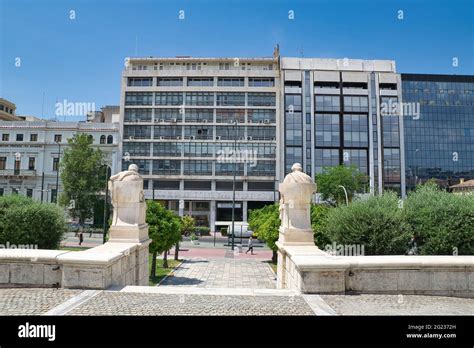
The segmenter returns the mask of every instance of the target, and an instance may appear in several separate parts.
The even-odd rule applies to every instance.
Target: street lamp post
[[[232,237],[231,250],[234,250],[235,240],[235,195],[236,173],[236,156],[237,134],[237,122],[238,121],[234,120],[234,139],[233,154],[234,158],[233,165],[233,193],[232,214]]]
[[[415,149],[414,157],[415,171],[415,189],[416,187],[416,186],[418,182],[417,171],[416,156],[419,151],[419,149]]]
[[[341,185],[339,185],[337,186],[343,189],[345,194],[346,204],[348,207],[348,196],[347,191],[345,187]]]
[[[105,177],[105,196],[104,205],[103,224],[103,244],[107,243],[106,242],[107,224],[107,212],[108,192],[108,182],[109,170],[109,166],[107,165],[105,165],[105,172],[106,170]]]
[[[59,141],[60,140],[56,141],[56,142],[58,146],[58,159],[56,171],[57,171],[56,180],[56,195],[55,200],[56,205],[58,203],[59,189],[59,166],[61,150],[61,145]]]

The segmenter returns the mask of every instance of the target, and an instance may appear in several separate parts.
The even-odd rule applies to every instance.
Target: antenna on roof
[[[136,35],[135,42],[135,57],[138,57],[138,35]]]

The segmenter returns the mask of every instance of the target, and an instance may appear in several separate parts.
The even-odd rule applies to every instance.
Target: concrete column
[[[214,200],[213,199],[210,203],[210,228],[211,232],[217,232],[215,231],[216,213],[216,201]]]
[[[243,215],[243,222],[247,222],[248,216],[248,210],[247,212],[248,206],[248,202],[244,200],[242,203]]]

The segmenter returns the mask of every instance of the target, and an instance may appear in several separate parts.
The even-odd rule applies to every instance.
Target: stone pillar
[[[148,235],[148,226],[146,223],[146,203],[144,198],[143,185],[143,180],[141,176],[138,172],[138,167],[132,163],[127,171],[123,171],[111,177],[109,183],[109,187],[112,197],[112,203],[114,208],[112,224],[110,228],[109,241],[104,246],[111,245],[117,243],[134,243],[136,247],[133,252],[136,255],[129,255],[135,260],[131,261],[135,264],[135,285],[148,285],[148,247],[151,242]]]
[[[288,248],[313,248],[317,250],[314,241],[314,236],[311,224],[311,201],[313,193],[316,191],[316,186],[312,178],[302,172],[302,166],[297,163],[292,166],[292,173],[288,174],[279,186],[280,196],[280,215],[281,225],[279,231],[279,238],[276,244],[278,248],[277,279],[277,288],[283,289],[293,287],[295,283],[292,266],[289,262],[288,257]]]
[[[110,232],[109,242],[116,242],[139,243],[148,240],[148,226],[145,221],[146,219],[146,203],[144,197],[142,177],[138,174],[138,170],[134,170],[136,165],[131,164],[129,169],[111,177],[109,183],[109,189],[112,195],[113,215],[112,224],[110,228]]]

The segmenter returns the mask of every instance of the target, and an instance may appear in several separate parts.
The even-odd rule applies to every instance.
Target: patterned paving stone
[[[168,276],[159,286],[173,285],[199,287],[208,288],[259,288],[274,289],[276,286],[275,275],[268,263],[260,260],[234,259],[226,258],[228,259],[214,259],[210,260],[202,259],[189,259],[183,262],[179,268],[174,271],[172,276]]]
[[[73,309],[68,315],[186,315],[224,315],[228,316],[239,315],[265,316],[278,315],[314,315],[314,313],[301,296],[245,296],[233,295],[229,296],[217,295],[161,294],[139,293],[125,293],[104,291],[89,301]]]
[[[363,294],[361,295],[321,295],[321,298],[340,315],[474,315],[474,299],[437,296],[405,295],[385,295]]]
[[[14,288],[9,288],[7,289],[0,289],[0,315],[40,315],[82,292],[82,290],[54,289],[40,289],[36,288],[32,289]]]

